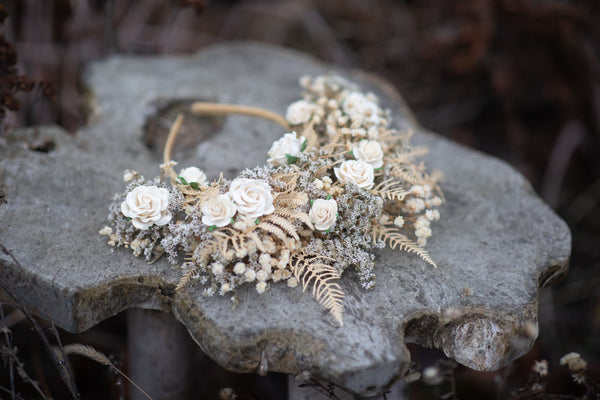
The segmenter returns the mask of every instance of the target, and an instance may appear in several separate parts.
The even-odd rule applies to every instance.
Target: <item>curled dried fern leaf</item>
[[[395,226],[386,225],[380,224],[382,225],[376,225],[372,228],[371,235],[374,241],[382,240],[388,243],[393,250],[397,248],[400,250],[415,254],[436,268],[438,268],[429,255],[429,253],[412,240],[405,235],[400,233]]]
[[[288,241],[291,236],[292,240],[294,237],[288,234],[281,228],[279,226],[272,223],[271,222],[261,221],[259,225],[258,224],[258,229],[263,230],[272,234],[284,242]],[[293,234],[297,237],[297,235],[294,230]]]
[[[298,192],[293,191],[289,192],[285,192],[280,194],[274,199],[274,203],[275,207],[281,207],[294,208],[299,207],[305,205],[308,201],[308,195],[303,192]]]
[[[378,196],[384,199],[399,201],[403,201],[405,197],[411,193],[410,190],[405,190],[402,186],[396,179],[391,178],[381,182],[377,185],[371,190],[371,194]]]
[[[427,181],[425,175],[424,167],[423,164],[417,165],[412,164],[408,163],[396,163],[390,170],[390,174],[397,179],[405,181],[413,185],[418,185],[423,183]]]
[[[194,270],[188,270],[179,281],[175,289],[176,291],[181,289],[187,285],[192,279],[194,274]]]
[[[295,256],[291,263],[292,271],[295,278],[302,283],[303,291],[306,291],[307,287],[312,284],[312,293],[319,303],[326,307],[339,324],[343,327],[343,309],[344,293],[339,284],[330,281],[341,278],[338,272],[333,266],[321,262],[322,258],[317,255],[306,256],[301,253]]]
[[[392,162],[399,163],[410,163],[414,162],[415,158],[421,157],[425,155],[429,152],[428,148],[420,146],[415,146],[413,147],[409,147],[402,150],[397,153],[388,159]]]
[[[307,225],[310,229],[314,229],[312,222],[308,214],[300,212],[291,211],[286,209],[277,209],[272,215],[281,217],[285,218],[289,220],[296,220]]]
[[[296,240],[300,240],[299,236],[296,230],[297,230],[296,226],[285,218],[281,216],[270,214],[258,225],[258,228],[262,228],[261,224],[265,224],[267,223],[278,226],[280,228],[289,236]]]

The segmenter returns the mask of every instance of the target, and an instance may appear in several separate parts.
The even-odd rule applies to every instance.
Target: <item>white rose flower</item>
[[[292,125],[297,125],[302,124],[308,122],[316,110],[314,105],[304,100],[298,100],[288,106],[286,113],[286,120]]]
[[[287,155],[294,157],[297,157],[300,153],[305,139],[304,135],[297,139],[295,131],[291,133],[287,133],[281,138],[273,143],[268,153],[269,159],[266,161],[273,166],[280,166],[287,165],[288,161]]]
[[[236,206],[227,195],[221,194],[210,198],[202,205],[201,210],[203,214],[201,222],[208,226],[212,226],[223,227],[231,223],[231,218],[235,215],[237,210]]]
[[[374,184],[374,169],[372,165],[364,161],[358,160],[347,160],[342,163],[339,168],[334,168],[334,172],[337,178],[342,181],[355,183],[359,187],[365,189],[371,189]]]
[[[353,148],[352,152],[357,160],[364,161],[372,165],[375,169],[379,168],[383,166],[383,151],[381,146],[378,141],[370,140],[361,140],[358,145]]]
[[[378,105],[363,94],[359,92],[350,92],[344,99],[342,105],[343,110],[352,120],[357,122],[361,125],[375,125],[379,123],[380,119],[379,115],[380,109]]]
[[[323,199],[318,199],[313,202],[309,215],[311,221],[314,225],[314,227],[318,230],[324,231],[332,227],[335,223],[337,219],[337,213],[338,209],[337,202],[332,199],[327,200]]]
[[[254,219],[272,213],[275,209],[273,203],[272,189],[266,181],[258,179],[235,178],[231,184],[228,194],[237,207],[237,210],[243,218],[249,218]]]
[[[184,169],[180,171],[179,177],[184,179],[187,184],[197,183],[199,187],[203,187],[207,186],[207,178],[204,172],[196,167],[190,167]]]
[[[154,186],[138,186],[128,193],[125,200],[121,205],[121,211],[123,215],[130,218],[135,228],[145,230],[154,224],[160,226],[167,224],[171,219],[171,213],[167,210],[168,204],[169,193],[167,189]]]

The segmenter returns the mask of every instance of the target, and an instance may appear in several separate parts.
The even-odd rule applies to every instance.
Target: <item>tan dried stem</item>
[[[237,114],[263,118],[277,123],[286,129],[290,129],[289,123],[280,115],[271,111],[257,107],[229,104],[224,104],[205,102],[196,102],[191,105],[190,110],[192,113],[200,115],[222,115]],[[166,166],[171,160],[172,150],[179,130],[183,121],[183,114],[179,113],[170,130],[164,147],[163,158],[163,162]],[[176,181],[177,175],[172,168],[167,166],[171,180]]]
[[[183,114],[179,113],[177,117],[171,128],[164,146],[163,159],[164,164],[168,165],[171,160],[171,155],[174,143],[180,128],[183,121]],[[175,181],[177,177],[177,175],[172,167],[167,167],[169,173],[172,180]]]
[[[191,105],[191,113],[202,115],[221,115],[238,114],[252,116],[267,119],[279,124],[286,129],[290,128],[289,124],[285,119],[285,118],[278,114],[268,110],[256,107],[230,104],[223,104],[204,102],[196,102]]]

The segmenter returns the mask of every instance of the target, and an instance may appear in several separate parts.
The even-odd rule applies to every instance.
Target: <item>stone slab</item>
[[[404,343],[408,341],[442,349],[448,356],[469,367],[480,370],[499,369],[527,351],[536,338],[538,291],[566,274],[570,252],[570,233],[567,227],[535,194],[530,184],[508,164],[453,143],[420,127],[402,100],[387,83],[358,71],[335,70],[380,95],[384,107],[391,108],[395,120],[413,125],[416,131],[414,142],[431,148],[424,160],[429,168],[443,171],[446,202],[440,210],[443,218],[434,224],[428,249],[439,268],[435,270],[416,257],[388,249],[378,253],[376,289],[363,291],[354,272],[347,271],[340,282],[346,294],[343,327],[338,326],[310,294],[277,283],[261,296],[251,286],[239,289],[240,305],[234,309],[228,296],[203,298],[201,285],[173,291],[180,272],[164,260],[150,265],[123,249],[112,250],[97,232],[105,223],[112,194],[123,189],[122,170],[135,169],[148,177],[158,176],[161,154],[143,144],[147,125],[165,104],[185,100],[200,100],[253,105],[284,114],[287,104],[300,97],[299,76],[324,74],[335,68],[296,52],[250,43],[231,43],[210,48],[195,55],[160,57],[120,56],[92,65],[85,78],[93,109],[89,124],[73,136],[53,126],[15,130],[0,153],[0,190],[6,204],[0,204],[0,241],[16,255],[24,269],[20,269],[5,255],[0,255],[0,279],[39,315],[46,317],[44,305],[57,325],[78,333],[126,309],[137,307],[172,311],[201,348],[225,368],[237,371],[311,372],[362,396],[378,392],[405,373],[411,358]],[[241,117],[227,117],[219,122],[220,131],[201,133],[206,140],[174,155],[181,167],[196,165],[213,177],[223,170],[230,178],[243,168],[265,163],[269,145],[283,133],[279,127],[267,121]],[[40,141],[53,141],[56,147],[47,153],[34,150]]]

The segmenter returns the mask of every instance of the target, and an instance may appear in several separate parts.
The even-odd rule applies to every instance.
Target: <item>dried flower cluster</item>
[[[315,78],[304,77],[299,81],[305,90],[304,97],[288,106],[286,117],[291,129],[272,145],[268,153],[268,165],[244,170],[232,181],[222,178],[209,182],[205,174],[195,166],[181,170],[169,189],[162,178],[147,182],[136,172],[126,171],[124,178],[129,184],[124,193],[115,196],[109,217],[113,228],[104,228],[103,233],[109,235],[109,245],[130,247],[136,256],[143,254],[149,261],[165,252],[173,264],[181,264],[184,274],[178,288],[196,280],[206,285],[205,295],[230,293],[244,283],[252,283],[259,293],[264,293],[272,282],[284,281],[290,286],[312,287],[314,295],[341,325],[344,293],[336,281],[347,267],[356,267],[363,288],[374,286],[374,249],[388,246],[413,253],[435,266],[424,247],[431,234],[431,222],[440,218],[437,208],[442,202],[441,192],[434,179],[425,172],[423,165],[415,163],[415,158],[426,153],[426,149],[410,146],[411,131],[390,129],[390,111],[381,109],[376,95],[361,93],[355,85],[337,76],[320,76]],[[161,165],[163,176],[173,175],[175,162]],[[186,253],[183,263],[178,255]]]

